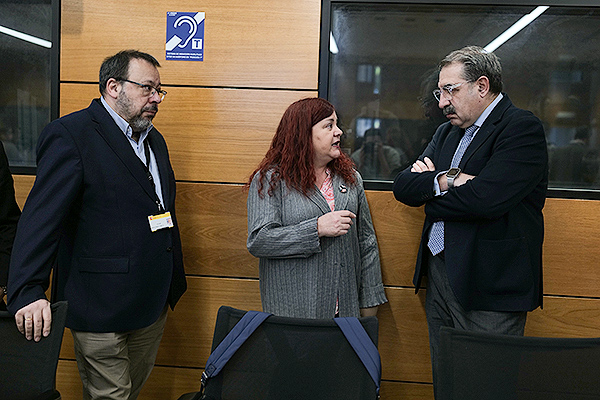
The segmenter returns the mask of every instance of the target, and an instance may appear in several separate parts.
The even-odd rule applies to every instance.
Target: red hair
[[[315,124],[332,115],[335,111],[334,106],[326,100],[321,98],[305,98],[291,104],[284,113],[272,141],[270,148],[256,170],[251,175],[246,185],[248,187],[257,173],[260,177],[258,191],[262,197],[263,179],[269,170],[273,170],[269,184],[268,195],[272,194],[279,181],[283,181],[289,186],[301,192],[306,195],[314,189],[316,178],[314,168],[314,161],[312,137],[312,129]],[[356,184],[356,179],[353,160],[342,151],[339,157],[329,162],[328,167],[334,175],[340,175],[347,184]]]

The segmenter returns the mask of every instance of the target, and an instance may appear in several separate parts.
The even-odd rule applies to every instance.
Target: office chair
[[[600,399],[600,380],[598,376],[600,369],[600,339],[526,337],[474,332],[470,332],[444,327],[440,333],[440,370],[437,391],[441,400],[584,400]]]
[[[67,302],[63,301],[52,304],[52,325],[50,335],[37,342],[27,340],[17,329],[13,315],[6,311],[0,312],[0,339],[2,343],[0,347],[0,399],[15,400],[53,400],[61,398],[60,394],[55,388],[56,373],[65,324],[67,309]]]
[[[334,320],[304,319],[270,316],[260,324],[231,357],[220,372],[208,380],[203,396],[200,392],[184,394],[179,400],[203,399],[208,400],[244,400],[251,399],[274,400],[336,399],[351,400],[373,400],[378,398],[379,377],[373,378]],[[247,312],[224,306],[219,309],[212,345],[213,355],[216,348]],[[363,329],[359,329],[364,335],[360,344],[376,345],[378,337],[378,322],[376,317],[358,318]],[[378,363],[379,355],[374,347]]]

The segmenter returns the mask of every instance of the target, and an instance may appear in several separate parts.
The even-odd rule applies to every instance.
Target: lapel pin
[[[339,187],[340,192],[342,193],[346,193],[347,191],[347,189],[345,185],[341,184]]]

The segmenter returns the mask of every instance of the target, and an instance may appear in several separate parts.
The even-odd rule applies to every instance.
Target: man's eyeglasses
[[[167,93],[166,91],[157,88],[147,84],[143,84],[126,79],[121,79],[119,80],[124,81],[137,85],[143,89],[144,96],[151,97],[156,93],[158,93],[161,100],[162,101],[165,97]]]
[[[453,91],[458,88],[462,85],[469,82],[463,82],[459,83],[445,86],[440,89],[436,89],[432,92],[434,96],[438,102],[440,101],[442,97],[448,100],[451,100],[453,96]]]

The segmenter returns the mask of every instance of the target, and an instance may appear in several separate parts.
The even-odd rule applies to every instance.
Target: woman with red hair
[[[267,154],[248,181],[248,234],[247,247],[251,254],[259,258],[260,289],[263,311],[277,315],[304,318],[325,318],[376,315],[377,306],[386,302],[381,276],[378,246],[361,178],[350,159],[340,148],[341,131],[337,124],[337,116],[333,105],[324,99],[308,98],[292,103],[284,113]]]

